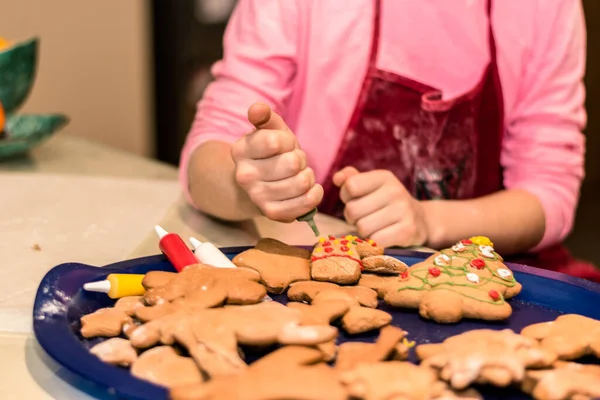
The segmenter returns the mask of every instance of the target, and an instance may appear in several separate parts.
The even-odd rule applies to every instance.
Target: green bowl
[[[39,42],[38,38],[34,38],[27,41],[16,44],[0,52],[0,101],[7,115],[16,111],[24,102],[29,94],[35,78],[36,72],[38,48]]]
[[[67,116],[60,114],[42,114],[38,115],[32,114],[19,114],[8,116],[5,128],[6,136],[0,139],[0,159],[17,156],[40,144],[50,137],[54,133],[70,122]]]

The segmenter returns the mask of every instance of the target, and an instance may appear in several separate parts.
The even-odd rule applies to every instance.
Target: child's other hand
[[[248,109],[248,119],[256,127],[255,131],[239,139],[232,147],[232,157],[236,166],[236,181],[248,194],[250,198],[266,217],[281,222],[290,222],[310,211],[321,202],[323,195],[323,189],[320,185],[315,183],[315,176],[313,170],[307,167],[306,155],[301,149],[295,136],[287,126],[281,117],[271,110],[266,104],[256,103]]]
[[[346,204],[344,214],[347,222],[356,226],[360,236],[371,239],[383,246],[400,246],[404,247],[424,245],[427,241],[427,228],[423,209],[419,201],[413,198],[400,181],[390,172],[386,170],[377,170],[361,173],[352,167],[346,167],[334,175],[333,180],[334,184],[341,188],[340,193],[341,200]]]

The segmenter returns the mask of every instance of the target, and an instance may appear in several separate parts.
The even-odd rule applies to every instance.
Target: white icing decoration
[[[474,283],[479,283],[480,281],[479,276],[477,274],[473,273],[467,273],[466,277],[467,277],[468,280]]]
[[[510,270],[500,268],[502,269],[497,269],[496,271],[500,277],[505,278],[510,278],[512,274]]]
[[[483,256],[489,258],[495,258],[494,251],[493,247],[489,246],[484,246],[482,245],[478,247],[480,251]]]
[[[453,246],[451,247],[452,251],[457,252],[462,252],[466,250],[466,248],[463,243],[459,242]]]
[[[434,264],[444,266],[449,265],[450,259],[451,261],[450,257],[445,254],[441,254],[434,259]]]

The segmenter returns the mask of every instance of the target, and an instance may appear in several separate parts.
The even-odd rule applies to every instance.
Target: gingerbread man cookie
[[[330,282],[309,281],[295,282],[291,285],[287,293],[289,299],[293,301],[310,303],[320,292],[325,291],[336,290],[347,293],[358,301],[362,306],[373,308],[377,307],[378,303],[377,293],[373,290],[362,286],[340,286]]]
[[[99,309],[93,313],[83,316],[80,321],[81,325],[80,332],[82,336],[86,338],[101,337],[114,337],[118,336],[122,333],[124,328],[132,327],[134,323],[132,317],[138,308],[144,307],[140,296],[131,296],[119,299],[113,307]]]
[[[381,329],[379,336],[375,343],[357,342],[345,342],[339,346],[335,367],[339,370],[348,370],[353,368],[362,363],[372,363],[387,360],[391,358],[400,359],[405,359],[408,355],[408,349],[412,347],[414,343],[408,342],[406,339],[407,332],[397,327],[391,326],[387,326]],[[400,354],[396,353],[400,349]]]
[[[90,353],[94,354],[101,360],[109,364],[127,367],[134,363],[138,357],[137,351],[128,340],[122,338],[114,337],[97,344],[90,349]]]
[[[266,286],[269,293],[278,294],[283,293],[291,283],[304,280],[310,280],[310,252],[307,250],[291,246],[274,239],[261,239],[254,248],[243,252],[234,257],[232,261],[236,266],[251,269],[257,271],[260,275],[262,283]]]
[[[148,381],[155,384],[170,388],[202,382],[203,378],[195,363],[191,358],[180,356],[171,346],[159,346],[143,353],[133,364],[131,368],[132,375],[140,379]]]
[[[560,360],[573,360],[588,355],[593,355],[600,358],[600,321],[574,314],[561,315],[554,321],[535,324],[524,328],[521,332],[522,335],[539,340],[542,346],[549,349],[557,354]]]
[[[263,300],[266,295],[265,287],[259,283],[260,276],[256,271],[242,268],[219,268],[199,264],[189,266],[177,274],[165,284],[148,289],[143,298],[148,305],[155,305],[173,301],[183,298],[197,297],[196,299],[202,298],[211,305],[215,299],[208,300],[207,295],[217,289],[225,291],[227,304],[254,304]],[[217,301],[212,307],[218,305]]]
[[[368,400],[413,399],[445,400],[459,399],[472,400],[481,399],[480,395],[473,389],[457,393],[449,389],[446,384],[440,381],[432,370],[406,362],[393,361],[389,362],[363,363],[350,370],[340,374],[340,379],[352,398]]]
[[[512,308],[505,300],[515,296],[520,292],[521,286],[499,256],[490,245],[482,245],[470,240],[463,240],[451,248],[436,253],[423,262],[414,265],[400,275],[399,280],[395,282],[391,281],[381,286],[379,292],[386,303],[396,307],[417,308],[421,316],[442,323],[453,323],[465,318],[492,320],[500,320],[508,318],[512,312]]]
[[[572,399],[583,400],[588,400],[600,398],[600,366],[596,365],[585,365],[568,362],[556,362],[553,369],[543,370],[531,370],[526,372],[526,377],[522,385],[523,390],[527,393],[531,394],[534,399],[541,400],[568,400]]]
[[[292,346],[286,346],[264,357],[250,366],[247,371],[237,376],[223,377],[206,382],[183,386],[171,390],[170,397],[174,400],[215,400],[219,399],[236,400],[271,400],[275,399],[320,400],[324,399],[339,400],[347,400],[348,394],[337,378],[334,370],[323,363],[323,355],[318,350],[306,347]]]
[[[526,368],[541,368],[550,366],[557,359],[555,354],[543,348],[535,340],[515,333],[508,329],[498,331],[487,329],[469,331],[446,339],[443,343],[435,344],[424,344],[416,347],[416,353],[423,366],[439,371],[440,379],[449,382],[453,389],[461,390],[466,388],[473,383],[488,384],[503,387],[515,382],[521,382],[524,377]]]

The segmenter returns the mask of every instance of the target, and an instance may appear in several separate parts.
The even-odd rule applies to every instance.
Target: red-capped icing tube
[[[159,238],[159,248],[165,255],[173,265],[177,271],[182,271],[185,267],[199,263],[194,254],[184,242],[180,236],[176,234],[168,232],[156,224],[155,230]]]

